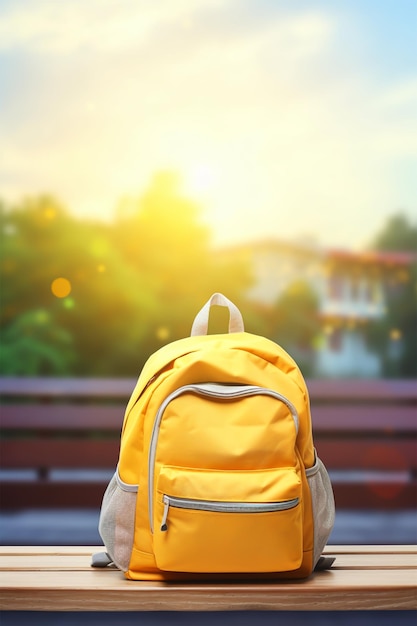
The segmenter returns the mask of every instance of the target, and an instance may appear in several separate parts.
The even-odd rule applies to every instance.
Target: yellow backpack
[[[93,566],[104,566],[111,560],[132,580],[190,580],[258,577],[299,578],[308,576],[318,564],[331,565],[320,557],[334,523],[334,499],[328,475],[313,446],[308,392],[298,366],[283,349],[268,339],[244,332],[242,316],[236,306],[220,293],[212,296],[195,318],[190,337],[166,345],[151,356],[145,365],[127,407],[122,430],[120,454],[117,469],[104,495],[98,528],[109,556],[93,558]],[[207,335],[210,307],[216,304],[229,309],[229,334]]]

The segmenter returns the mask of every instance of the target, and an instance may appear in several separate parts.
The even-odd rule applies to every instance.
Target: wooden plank
[[[74,507],[97,508],[101,506],[102,499],[108,480],[90,482],[55,482],[41,481],[37,482],[3,481],[0,487],[0,499],[4,510],[17,510],[25,508],[69,508]],[[417,490],[415,482],[403,483],[380,482],[364,484],[356,482],[352,483],[332,483],[337,510],[349,509],[364,510],[390,510],[413,509],[417,507]]]
[[[338,483],[332,480],[332,485],[334,493],[336,505],[336,511],[344,509],[371,510],[390,510],[415,509],[417,505],[417,487],[415,481],[407,483],[383,482],[370,482],[366,484],[354,482],[352,483]]]
[[[19,555],[13,554],[0,556],[0,571],[59,571],[68,570],[73,571],[90,570],[92,553],[86,554],[31,554],[23,553]],[[379,553],[361,554],[338,554],[332,570],[349,569],[366,569],[371,570],[402,569],[417,570],[417,553],[391,553],[383,554]],[[95,551],[103,551],[103,547]]]
[[[109,481],[104,481],[78,482],[53,482],[43,481],[33,482],[3,481],[0,485],[0,499],[3,510],[16,510],[30,508],[51,508],[55,509],[66,508],[85,508],[100,509],[104,493]]]
[[[30,439],[0,440],[0,450],[1,468],[37,468],[41,467],[50,468],[109,468],[116,465],[119,456],[120,438],[118,437],[113,440],[101,439],[53,439],[44,437]]]
[[[330,544],[325,547],[323,553],[328,555],[353,554],[359,555],[370,554],[390,555],[393,554],[410,554],[417,555],[417,544],[400,544],[396,545],[382,544]],[[41,546],[37,545],[33,546],[10,546],[0,545],[0,556],[19,555],[26,555],[30,556],[37,555],[84,555],[88,556],[95,552],[99,552],[103,550],[103,546],[98,545],[84,546],[69,546],[65,545],[53,546]]]
[[[25,555],[29,556],[44,555],[60,555],[64,557],[68,555],[87,556],[97,552],[103,551],[103,546],[70,546],[66,545],[52,546],[41,546],[37,545],[33,546],[25,546],[17,545],[13,546],[7,545],[0,545],[0,557],[16,555],[17,556]],[[345,546],[347,550],[352,546]],[[403,548],[409,548],[409,546],[403,546]],[[340,550],[340,545],[336,547]],[[369,546],[372,548],[375,546]]]
[[[382,555],[393,554],[410,554],[417,555],[417,544],[400,544],[396,545],[378,544],[340,544],[334,545],[330,544],[325,547],[323,553],[336,555],[347,554],[356,554],[360,555],[367,554],[378,554]],[[97,550],[94,546],[92,550]],[[92,549],[88,547],[87,550]]]
[[[365,569],[370,570],[401,569],[417,570],[417,554],[388,554],[382,559],[380,554],[343,554],[337,556],[336,560],[332,568],[337,570],[344,569],[350,569],[361,570]]]
[[[409,471],[417,467],[417,442],[414,438],[402,439],[383,439],[375,438],[358,439],[344,435],[340,438],[334,437],[322,437],[318,435],[313,438],[318,455],[328,469],[369,469],[380,470]]]
[[[125,409],[125,405],[85,404],[48,404],[6,404],[2,406],[0,424],[3,429],[66,430],[114,430],[120,433],[123,422]],[[416,433],[417,410],[414,406],[364,405],[353,406],[347,405],[329,404],[312,407],[312,418],[314,432],[318,434],[322,431],[367,432],[378,432],[391,434],[406,432]]]
[[[75,397],[82,398],[86,397],[93,398],[121,398],[127,402],[136,384],[137,379],[98,378],[89,378],[17,377],[0,377],[0,394],[4,397],[39,397],[62,398]]]
[[[78,482],[74,479],[70,481],[34,481],[30,482],[16,481],[7,482],[3,480],[0,486],[0,498],[3,510],[18,510],[26,508],[100,508],[103,495],[109,480]],[[417,507],[417,489],[416,482],[403,483],[387,482],[382,481],[377,483],[370,482],[366,484],[357,482],[349,483],[332,482],[335,497],[337,510],[347,509],[366,510],[390,510],[413,509]]]
[[[128,400],[137,382],[137,378],[84,378],[0,377],[0,394],[4,397],[22,397],[26,396],[41,397],[78,397],[119,398]],[[323,399],[353,400],[376,400],[380,402],[387,400],[395,402],[399,400],[417,400],[417,390],[414,380],[378,379],[373,380],[365,379],[340,379],[332,380],[308,379],[307,384],[311,401]]]
[[[306,381],[309,392],[310,400],[316,402],[323,399],[327,401],[331,399],[344,400],[348,402],[376,400],[381,403],[385,401],[396,402],[400,401],[413,402],[415,403],[417,399],[417,387],[414,380],[396,379],[337,379],[333,380],[323,379],[309,379]]]
[[[115,439],[103,439],[91,438],[87,439],[73,438],[58,439],[45,436],[27,439],[4,439],[0,441],[0,463],[2,468],[73,467],[110,467],[117,462],[120,445],[120,436],[115,434]],[[348,439],[324,438],[316,437],[315,442],[318,455],[328,468],[337,469],[365,469],[402,471],[407,472],[417,467],[417,443],[413,440],[386,440],[372,439],[358,440],[354,438]]]
[[[21,555],[0,555],[0,571],[67,571],[80,571],[84,570],[89,571],[91,568],[91,555],[66,554],[65,556],[61,554],[44,554],[30,555],[21,553]],[[409,557],[413,555],[404,555]]]
[[[417,609],[416,584],[408,569],[400,570],[382,570],[370,575],[369,570],[342,570],[322,572],[304,581],[256,583],[179,583],[173,584],[136,581],[126,581],[119,571],[106,569],[83,571],[40,572],[14,571],[0,572],[0,609],[6,610],[63,611],[153,611],[157,610],[186,611],[275,610],[371,610]]]
[[[112,430],[121,433],[124,415],[124,408],[120,405],[107,405],[93,404],[89,405],[67,404],[11,404],[2,406],[0,421],[1,428],[15,430],[24,429],[41,431],[46,430],[86,431],[97,430],[101,431]]]
[[[322,431],[333,432],[339,431],[360,433],[365,432],[375,432],[386,433],[392,436],[396,433],[407,432],[415,433],[417,425],[417,408],[412,406],[367,405],[363,404],[355,406],[346,404],[342,405],[330,404],[312,407],[312,416],[313,432],[318,434]]]

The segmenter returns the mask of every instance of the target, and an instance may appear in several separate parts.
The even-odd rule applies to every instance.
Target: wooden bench
[[[1,422],[0,462],[1,474],[0,497],[3,509],[14,510],[35,507],[82,507],[99,508],[105,488],[117,462],[124,410],[135,383],[132,379],[80,379],[16,378],[0,378]],[[417,386],[414,381],[354,380],[310,380],[308,384],[311,400],[315,444],[320,456],[330,472],[338,509],[411,509],[417,506]]]
[[[0,547],[0,610],[5,611],[246,611],[288,611],[417,610],[417,546],[347,546],[327,547],[326,553],[337,557],[332,570],[316,573],[307,580],[299,581],[228,583],[164,583],[127,581],[122,573],[110,567],[98,570],[90,567],[91,554],[102,548],[88,547]]]

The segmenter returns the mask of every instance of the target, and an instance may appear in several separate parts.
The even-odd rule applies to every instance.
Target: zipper
[[[299,503],[299,497],[284,501],[263,503],[255,502],[235,502],[211,501],[182,498],[164,495],[163,497],[164,507],[160,530],[165,532],[168,528],[167,523],[168,512],[170,507],[192,510],[225,513],[263,513],[284,511],[296,507]]]
[[[191,384],[180,387],[167,396],[160,406],[155,417],[150,442],[148,460],[148,505],[150,529],[153,534],[154,529],[153,526],[154,474],[156,451],[160,425],[164,413],[169,403],[181,395],[187,393],[193,393],[205,397],[211,397],[219,399],[234,399],[257,395],[266,395],[277,399],[285,404],[288,408],[293,418],[296,434],[298,434],[299,424],[299,419],[296,407],[283,395],[273,390],[254,385],[226,385],[211,383],[199,383],[197,384]]]

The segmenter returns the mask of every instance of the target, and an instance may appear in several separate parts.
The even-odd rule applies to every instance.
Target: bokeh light
[[[66,298],[71,292],[71,284],[69,280],[63,277],[58,277],[52,281],[51,286],[51,290],[54,296],[58,298]]]
[[[157,328],[156,332],[156,336],[158,340],[162,341],[166,341],[168,340],[170,336],[170,332],[168,328],[164,326],[161,326]]]

